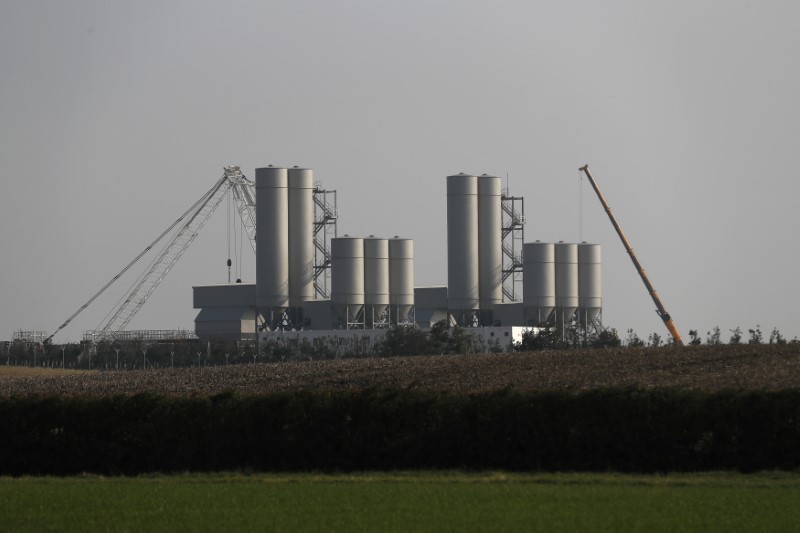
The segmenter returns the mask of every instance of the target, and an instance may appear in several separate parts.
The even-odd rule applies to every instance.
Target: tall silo
[[[538,241],[531,243],[524,243],[523,248],[523,300],[526,325],[534,326],[552,321],[556,305],[556,290],[555,245],[551,243],[544,243]]]
[[[555,244],[556,296],[556,321],[563,323],[570,322],[574,316],[579,304],[578,269],[578,244],[560,242]]]
[[[256,234],[257,238],[256,255],[256,305],[260,308],[273,328],[289,305],[289,257],[288,176],[287,168],[268,167],[256,169]]]
[[[462,174],[447,176],[447,238],[448,260],[448,309],[460,325],[468,325],[472,323],[479,308],[480,296],[479,287],[478,238],[478,177]]]
[[[390,304],[390,291],[389,240],[371,236],[364,240],[364,281],[365,303],[365,321],[368,326],[375,326],[387,322],[384,316]]]
[[[484,174],[478,177],[478,225],[479,303],[484,324],[491,325],[490,316],[495,304],[502,303],[503,298],[502,287],[502,219],[501,205],[502,185],[501,178]]]
[[[601,245],[583,242],[578,245],[579,318],[584,327],[592,324],[600,315],[602,308],[601,256]]]
[[[340,327],[348,329],[358,327],[363,327],[363,310],[365,301],[364,270],[364,238],[345,236],[331,239],[331,298]]]
[[[314,299],[314,253],[313,232],[314,226],[313,171],[309,169],[294,167],[288,170],[288,211],[289,221],[288,232],[289,303],[290,307],[298,309],[302,308],[304,302]]]
[[[414,323],[413,311],[415,306],[414,285],[414,257],[413,240],[396,236],[388,241],[389,261],[390,307],[390,319],[392,324],[399,324]]]

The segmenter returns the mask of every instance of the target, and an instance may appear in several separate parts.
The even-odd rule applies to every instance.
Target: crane
[[[110,313],[111,317],[101,329],[97,330],[97,336],[101,338],[112,339],[116,332],[123,330],[141,308],[196,237],[229,191],[232,191],[237,210],[252,247],[255,252],[255,220],[254,183],[245,177],[238,166],[225,166],[222,177],[197,201],[138,255],[73,314],[46,339],[45,343],[49,341],[131,268],[178,225],[187,220],[162,249],[146,271],[126,295],[119,306]]]
[[[600,190],[589,169],[588,164],[578,169],[585,174],[597,195],[611,222],[622,242],[641,278],[655,304],[657,313],[664,323],[673,338],[675,344],[679,346],[684,346],[682,338],[676,328],[670,315],[667,311],[640,263],[633,250]]]

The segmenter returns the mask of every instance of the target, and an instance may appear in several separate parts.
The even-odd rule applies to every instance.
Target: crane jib
[[[662,319],[673,338],[676,345],[683,346],[683,341],[669,314],[665,308],[634,252],[630,244],[600,190],[589,169],[588,164],[578,169],[584,172],[597,195],[604,209],[623,244],[657,308],[656,312]]]

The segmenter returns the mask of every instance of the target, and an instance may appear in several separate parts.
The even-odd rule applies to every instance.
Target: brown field
[[[5,367],[0,370],[0,396],[39,394],[93,395],[132,394],[150,392],[172,395],[204,395],[227,391],[250,394],[295,390],[343,390],[376,387],[414,387],[423,389],[462,392],[477,392],[511,387],[523,391],[555,389],[583,390],[607,386],[676,387],[708,391],[727,389],[774,390],[800,387],[800,344],[783,345],[702,346],[698,347],[553,351],[519,354],[370,358],[222,366],[214,367],[117,372],[107,371],[87,372]]]
[[[70,375],[78,375],[92,373],[96,371],[66,369],[39,367],[11,366],[2,365],[0,368],[0,384],[5,377],[26,377],[47,376]]]

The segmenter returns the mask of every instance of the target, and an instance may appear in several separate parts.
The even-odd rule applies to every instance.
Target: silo
[[[463,325],[470,323],[479,307],[480,296],[479,289],[478,238],[478,177],[462,174],[447,176],[447,234],[448,264],[448,308],[458,322]]]
[[[578,270],[580,319],[584,325],[588,325],[595,321],[600,314],[602,307],[601,258],[601,245],[584,242],[578,245]]]
[[[526,325],[537,325],[552,321],[556,305],[556,292],[555,245],[551,243],[544,243],[538,241],[531,243],[524,243],[523,248],[523,300]]]
[[[313,170],[294,167],[288,170],[288,230],[289,306],[295,308],[301,308],[304,302],[314,298],[313,278],[314,274],[314,254],[313,231],[314,227]]]
[[[502,183],[501,178],[484,174],[478,177],[478,236],[479,280],[479,305],[483,315],[488,317],[495,304],[502,303],[503,296],[502,289],[502,220],[501,205]]]
[[[364,239],[364,281],[365,303],[365,320],[368,325],[373,326],[380,322],[390,303],[390,285],[389,240],[372,237]]]
[[[364,281],[364,239],[353,237],[346,236],[331,239],[331,298],[340,326],[348,329],[363,324],[363,309],[365,300]]]
[[[289,250],[287,168],[270,167],[256,169],[256,233],[257,237],[256,258],[256,305],[266,312],[267,319],[272,324],[281,317],[275,313],[284,311],[289,305],[288,279],[289,275],[288,260]]]
[[[390,316],[392,324],[414,323],[413,312],[415,303],[414,294],[414,257],[413,240],[396,237],[388,240],[389,262],[390,308]]]
[[[556,298],[556,318],[558,322],[569,322],[577,310],[579,302],[578,273],[578,244],[560,242],[555,244]]]

